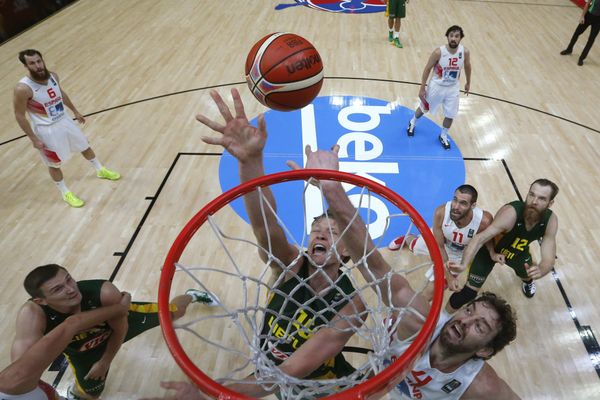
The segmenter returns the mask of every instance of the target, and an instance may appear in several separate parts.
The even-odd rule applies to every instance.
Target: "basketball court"
[[[0,308],[3,312],[1,366],[7,366],[17,310],[27,298],[21,281],[33,267],[54,262],[65,266],[76,279],[107,279],[139,301],[156,301],[161,267],[172,242],[188,220],[204,205],[235,184],[236,167],[220,148],[203,143],[201,137],[212,133],[193,118],[199,111],[215,119],[220,116],[208,93],[215,88],[230,102],[229,89],[239,89],[250,120],[265,111],[269,133],[265,160],[268,172],[287,170],[285,160],[302,161],[302,146],[311,142],[324,149],[344,139],[350,153],[340,158],[345,170],[377,179],[404,196],[430,224],[434,207],[450,199],[454,187],[469,182],[479,190],[478,205],[494,214],[503,204],[525,196],[530,183],[537,178],[549,178],[561,188],[552,208],[559,218],[556,270],[537,282],[538,291],[531,300],[522,296],[519,280],[509,268],[496,267],[483,287],[504,296],[518,312],[518,338],[489,362],[523,399],[592,399],[600,397],[600,351],[595,340],[600,331],[600,308],[594,294],[600,274],[594,264],[600,249],[595,240],[600,200],[596,167],[600,142],[600,119],[596,105],[600,99],[600,51],[594,46],[582,68],[575,63],[589,33],[583,33],[572,56],[561,56],[582,11],[568,0],[479,1],[459,0],[423,0],[410,2],[401,29],[402,50],[387,42],[387,21],[382,12],[360,13],[327,12],[288,1],[102,1],[80,0],[0,46],[0,88],[4,117],[0,119],[1,246],[4,263]],[[12,110],[12,89],[25,72],[16,55],[25,47],[41,50],[49,70],[58,72],[63,87],[88,122],[82,127],[100,160],[124,176],[118,182],[98,181],[89,163],[76,154],[63,168],[66,183],[87,205],[74,210],[62,202],[34,148],[16,124]],[[325,77],[319,99],[302,111],[278,115],[255,101],[244,82],[244,63],[249,49],[259,38],[276,31],[297,33],[311,41],[323,58]],[[461,95],[460,111],[451,129],[452,151],[444,151],[437,140],[442,115],[428,115],[419,121],[414,139],[406,138],[406,124],[416,106],[419,80],[430,53],[445,42],[444,32],[452,24],[462,25],[466,35],[462,42],[470,51],[473,70],[470,96]],[[124,345],[112,365],[103,399],[131,399],[164,394],[158,381],[186,379],[169,352],[158,328]],[[192,264],[212,265],[220,262],[214,239],[197,238],[186,259]],[[252,235],[241,211],[235,207],[224,209],[222,224],[227,231],[245,238]],[[228,367],[218,351],[199,346],[190,350],[199,366],[209,371]],[[226,286],[216,274],[204,273],[202,282],[225,300],[237,288]],[[71,371],[58,368],[43,375],[63,393],[73,380]],[[376,114],[380,123],[362,131],[343,121],[373,122]],[[201,328],[208,337],[223,336],[218,324],[206,324]],[[189,311],[195,317],[217,312],[194,304]],[[356,139],[368,141],[362,158],[357,157]],[[244,343],[234,334],[225,338],[233,347]],[[381,250],[391,262],[402,256]],[[174,285],[177,294],[185,290],[187,282]]]

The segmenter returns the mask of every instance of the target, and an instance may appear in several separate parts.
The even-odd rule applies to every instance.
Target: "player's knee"
[[[449,299],[449,303],[452,308],[456,310],[460,309],[462,306],[475,299],[477,295],[477,291],[465,285],[461,291],[452,294]]]

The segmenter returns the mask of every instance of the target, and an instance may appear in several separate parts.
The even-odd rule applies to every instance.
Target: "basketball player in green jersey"
[[[461,272],[469,266],[468,279],[466,284],[461,291],[455,293],[450,297],[447,308],[448,312],[453,312],[476,297],[478,292],[485,282],[495,263],[505,264],[512,268],[522,281],[522,290],[526,297],[530,298],[534,296],[536,289],[534,280],[543,277],[553,268],[556,255],[556,235],[558,228],[557,216],[549,208],[553,203],[559,190],[556,184],[546,179],[537,179],[530,186],[525,202],[518,200],[504,205],[497,213],[491,225],[474,237],[464,251],[461,264],[454,264],[449,267],[456,272]],[[529,250],[530,243],[536,240],[541,240],[541,259],[538,264],[534,264]],[[488,241],[495,238],[494,253],[492,254],[482,245]]]
[[[122,294],[111,282],[104,280],[86,280],[76,282],[64,268],[54,263],[36,268],[28,274],[24,281],[24,287],[31,297],[21,308],[17,316],[16,333],[11,352],[12,359],[16,360],[30,347],[72,315],[85,311],[117,304],[121,301]],[[157,303],[132,302],[128,315],[110,319],[91,328],[77,333],[63,352],[74,370],[75,376],[75,386],[69,389],[69,399],[97,399],[104,389],[106,377],[111,364],[122,343],[146,331],[159,325]],[[182,317],[191,302],[201,302],[209,305],[217,303],[217,299],[209,293],[191,289],[184,295],[175,297],[171,303],[171,313],[173,320]]]
[[[70,316],[39,340],[20,357],[10,365],[0,372],[0,399],[21,400],[55,400],[62,399],[52,386],[40,380],[44,371],[62,352],[64,348],[68,346],[74,335],[85,329],[90,328],[109,319],[127,316],[131,299],[130,293],[123,293],[120,302],[114,305],[104,307]]]

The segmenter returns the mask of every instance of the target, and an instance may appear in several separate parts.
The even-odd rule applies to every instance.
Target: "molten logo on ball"
[[[321,89],[323,77],[323,66],[321,57],[312,44],[305,39],[297,35],[289,33],[273,33],[262,38],[251,49],[246,60],[245,68],[246,80],[252,93],[263,105],[279,111],[289,111],[299,109],[311,103]]]

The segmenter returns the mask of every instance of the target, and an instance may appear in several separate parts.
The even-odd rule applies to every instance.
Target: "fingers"
[[[332,148],[332,152],[336,154],[336,156],[339,152],[340,147],[339,144],[336,143]]]
[[[286,165],[293,170],[298,170],[302,169],[297,163],[291,160],[287,160],[289,161],[286,161]]]
[[[196,120],[200,122],[206,126],[217,132],[223,133],[225,126],[216,122],[201,114],[197,114],[196,116]]]
[[[204,136],[200,139],[204,142],[208,144],[219,145],[224,146],[224,142],[222,137],[216,137]]]
[[[239,93],[237,89],[233,88],[231,91],[232,96],[234,104],[235,114],[236,112],[236,118],[242,118],[247,119],[245,113],[244,106]]]
[[[216,90],[211,90],[210,92],[210,96],[212,97],[220,112],[226,122],[230,121],[234,118],[233,117],[227,105]],[[232,90],[232,94],[233,95],[235,100],[234,91],[234,90]],[[239,100],[239,92],[237,96]]]
[[[264,113],[261,113],[258,117],[258,124],[257,124],[259,135],[262,137],[266,137],[267,133],[266,132],[266,124],[264,116]]]
[[[312,152],[311,146],[307,144],[305,147],[305,155],[308,157]]]

